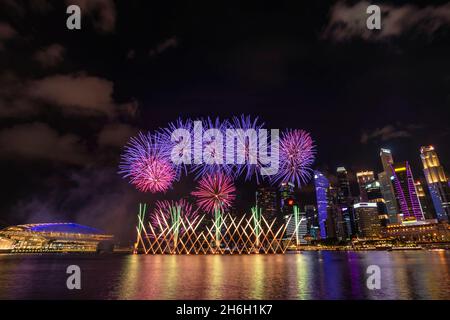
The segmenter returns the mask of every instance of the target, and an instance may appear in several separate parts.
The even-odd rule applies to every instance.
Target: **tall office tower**
[[[437,219],[440,221],[450,221],[450,192],[449,181],[445,174],[443,167],[440,162],[434,147],[432,146],[425,146],[421,148],[421,158],[423,165],[425,175],[432,200],[435,208]]]
[[[374,182],[375,180],[374,172],[372,171],[361,171],[363,172],[358,172],[356,175],[360,193],[359,198],[361,202],[368,202],[366,190],[366,186],[370,183]]]
[[[329,203],[328,194],[328,189],[330,185],[328,180],[322,173],[318,171],[314,171],[314,179],[316,198],[318,215],[320,234],[321,239],[327,239],[327,229],[326,225],[328,213],[328,207]]]
[[[381,199],[383,198],[381,190],[381,185],[379,181],[374,181],[371,183],[367,184],[365,188],[365,192],[367,195],[368,201],[373,202],[373,200]]]
[[[393,175],[391,166],[393,163],[393,159],[391,151],[388,149],[381,149],[380,154],[381,159],[383,167],[383,172],[378,174],[378,178],[380,183],[381,189],[382,194],[385,201],[388,213],[390,223],[394,224],[399,222],[398,215],[399,211],[391,178]]]
[[[353,205],[353,200],[350,188],[350,183],[348,177],[348,173],[345,167],[338,167],[337,170],[338,188],[337,203],[341,209],[342,219],[344,224],[343,226],[345,234],[343,237],[344,238],[350,239],[353,234],[355,234],[356,228],[354,221],[354,217],[352,203]]]
[[[378,208],[376,203],[358,203],[354,205],[355,213],[358,223],[359,228],[359,233],[362,237],[367,238],[379,238],[381,235],[381,224],[380,224]]]
[[[260,208],[264,217],[269,221],[273,221],[273,219],[277,218],[279,211],[277,197],[277,190],[273,187],[260,185],[257,189],[256,196],[256,201],[258,208]]]
[[[415,182],[416,191],[422,208],[422,209],[425,219],[434,219],[436,218],[434,209],[431,198],[427,189],[425,185],[424,181],[419,180]]]
[[[342,207],[339,203],[339,189],[334,187],[330,185],[328,189],[328,195],[327,220],[326,224],[327,228],[327,234],[328,238],[334,238],[340,240],[346,240],[348,235],[347,230],[347,225],[344,217],[342,211]]]
[[[350,187],[350,183],[348,177],[348,173],[345,167],[338,167],[336,172],[337,174],[338,186],[338,204],[345,206],[347,206],[351,200],[352,197]]]
[[[309,235],[311,235],[314,239],[318,239],[320,235],[319,217],[318,212],[315,206],[313,205],[305,205],[305,211],[307,222],[307,231]]]
[[[294,205],[298,205],[295,197],[294,188],[295,190],[295,185],[290,182],[283,182],[280,187],[279,192],[280,190],[280,204],[281,212],[282,216],[285,216],[293,214],[293,211]]]
[[[383,198],[381,190],[381,185],[379,181],[374,181],[374,182],[367,184],[366,189],[365,187],[368,200],[367,202],[373,203],[377,204],[380,221],[383,226],[385,226],[388,224],[389,220],[385,199]]]
[[[398,163],[391,165],[393,173],[394,174],[392,180],[394,187],[396,198],[399,205],[400,213],[403,222],[405,220],[410,220],[414,218],[419,221],[424,219],[424,217],[420,203],[416,190],[414,180],[411,169],[408,162]]]
[[[300,212],[299,215],[298,236],[299,244],[307,244],[307,242],[304,238],[307,234],[307,221],[306,217],[305,212]],[[285,237],[288,238],[292,238],[294,244],[295,243],[296,243],[297,238],[295,233],[296,231],[295,219],[293,214],[289,215],[285,215],[285,223],[287,223]]]

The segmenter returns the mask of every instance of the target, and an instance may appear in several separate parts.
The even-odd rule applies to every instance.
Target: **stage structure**
[[[172,222],[162,216],[157,225],[145,221],[147,205],[140,203],[138,216],[137,235],[134,253],[153,254],[171,254],[175,255],[190,254],[283,254],[297,236],[295,231],[287,240],[285,235],[288,222],[280,226],[275,226],[276,220],[268,221],[261,214],[261,210],[253,207],[251,217],[234,217],[229,214],[223,215],[216,211],[212,220],[205,215],[195,217],[192,221],[178,216],[176,222]]]

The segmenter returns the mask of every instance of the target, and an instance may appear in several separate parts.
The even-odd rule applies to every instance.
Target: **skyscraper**
[[[346,240],[348,236],[347,225],[343,215],[342,208],[347,208],[339,205],[339,198],[338,189],[330,185],[328,189],[328,196],[327,219],[326,223],[327,231],[327,238],[334,238],[338,240]]]
[[[375,179],[374,172],[372,171],[361,171],[356,174],[358,184],[360,193],[359,198],[360,196],[360,201],[364,202],[368,201],[366,192],[366,188],[367,184],[371,183],[376,180]]]
[[[379,173],[378,177],[380,184],[382,194],[385,201],[390,223],[398,223],[398,206],[395,195],[393,184],[391,179],[393,175],[391,165],[394,163],[391,151],[388,149],[381,149],[380,153],[380,157],[382,162],[383,168],[383,172]]]
[[[345,235],[342,237],[345,238],[350,239],[353,234],[355,234],[355,227],[353,209],[353,200],[351,192],[349,179],[347,170],[343,167],[338,167],[337,170],[338,187],[337,202],[340,208],[344,225],[343,226]]]
[[[419,198],[419,199],[425,219],[434,219],[436,218],[433,204],[432,203],[431,198],[428,191],[426,187],[425,188],[426,184],[419,180],[415,182],[416,191]]]
[[[279,210],[277,198],[277,190],[273,187],[260,185],[257,189],[256,198],[257,205],[261,210],[263,215],[269,222],[278,217]]]
[[[320,239],[327,239],[327,230],[326,225],[328,213],[328,189],[330,185],[328,180],[320,171],[314,171],[314,180],[316,196],[318,216],[320,233]]]
[[[414,180],[411,169],[408,162],[395,163],[391,166],[393,173],[392,182],[394,186],[395,193],[397,202],[398,202],[402,221],[409,220],[414,218],[419,221],[424,219],[424,217],[420,203],[416,190]]]
[[[298,205],[296,200],[294,191],[295,185],[290,182],[285,182],[283,183],[282,183],[279,190],[280,190],[280,204],[281,212],[282,216],[290,215],[293,214],[293,209],[294,205]]]
[[[307,222],[307,230],[308,234],[312,236],[314,239],[318,239],[320,234],[319,217],[318,212],[315,206],[313,205],[305,205],[305,211]]]
[[[357,218],[359,232],[362,237],[367,238],[379,238],[381,231],[381,226],[379,218],[379,213],[378,208],[376,203],[358,203],[354,205],[355,215]]]
[[[432,146],[425,146],[421,148],[421,158],[427,183],[435,209],[437,218],[440,221],[446,221],[450,220],[450,190],[448,178],[445,174],[444,169],[440,162],[434,147]]]
[[[385,200],[382,195],[381,189],[381,185],[379,181],[374,181],[374,182],[367,184],[366,189],[368,200],[367,202],[372,203],[376,203],[381,224],[385,227],[389,222],[389,218],[387,213],[387,209]]]

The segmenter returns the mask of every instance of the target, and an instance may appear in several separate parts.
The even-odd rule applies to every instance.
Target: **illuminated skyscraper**
[[[380,184],[382,194],[385,201],[390,223],[398,223],[398,206],[395,195],[394,188],[392,182],[392,177],[393,175],[391,165],[394,163],[391,151],[388,149],[381,149],[380,153],[380,157],[382,162],[383,168],[383,172],[379,173],[378,176]]]
[[[389,217],[388,217],[385,199],[383,197],[381,191],[381,185],[379,181],[374,181],[374,182],[367,184],[366,189],[365,187],[368,198],[368,202],[372,203],[376,203],[378,208],[379,217],[382,225],[385,226],[387,225],[389,221]]]
[[[337,167],[337,173],[338,185],[337,204],[339,205],[342,216],[342,218],[344,233],[343,238],[350,239],[352,235],[356,233],[355,231],[356,227],[354,221],[353,204],[353,200],[351,192],[349,179],[347,170],[343,167]]]
[[[359,233],[362,237],[367,238],[379,238],[381,231],[381,226],[379,218],[379,213],[378,208],[376,203],[358,203],[354,205],[355,213],[357,218]]]
[[[283,216],[289,215],[293,214],[293,209],[294,205],[298,205],[296,200],[294,191],[295,185],[290,182],[285,182],[281,184],[280,189],[280,202],[281,212]]]
[[[433,219],[437,218],[435,216],[434,207],[432,203],[431,198],[427,189],[425,186],[426,184],[421,181],[416,181],[415,185],[417,194],[419,198],[419,199],[425,219]]]
[[[402,217],[402,221],[409,220],[414,218],[419,221],[424,219],[424,217],[420,203],[416,190],[415,184],[411,169],[408,162],[397,163],[392,165],[391,166],[393,173],[392,182],[394,186],[395,193],[397,201],[399,205],[400,213]]]
[[[278,216],[279,211],[278,206],[277,196],[277,192],[276,188],[261,185],[257,188],[256,199],[258,208],[261,208],[262,213],[267,220],[267,221],[271,221]]]
[[[328,180],[320,171],[314,171],[314,180],[316,195],[317,207],[319,224],[320,234],[320,239],[327,239],[327,231],[326,224],[328,212],[328,189],[330,185]]]
[[[318,239],[320,234],[319,217],[318,212],[315,206],[313,205],[305,205],[305,211],[307,222],[307,230],[308,234],[312,236],[314,239]]]
[[[421,158],[423,165],[425,175],[432,200],[435,208],[437,219],[441,221],[445,221],[450,220],[450,190],[448,178],[446,176],[443,167],[440,162],[434,147],[432,146],[425,146],[421,148]]]
[[[364,171],[356,173],[360,193],[359,198],[360,196],[360,201],[365,202],[369,201],[368,200],[367,198],[366,187],[369,183],[371,183],[376,180],[375,179],[374,172],[372,171]]]

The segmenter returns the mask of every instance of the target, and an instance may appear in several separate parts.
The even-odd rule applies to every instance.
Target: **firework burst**
[[[158,229],[163,229],[166,227],[173,228],[176,233],[184,232],[180,224],[181,220],[193,222],[198,216],[198,212],[190,203],[183,199],[176,201],[170,201],[166,200],[162,201],[157,201],[153,212],[150,216],[150,221],[153,226]]]
[[[268,145],[267,140],[265,141],[257,139],[257,135],[259,130],[263,129],[265,123],[260,123],[257,117],[252,120],[250,116],[241,115],[240,117],[234,116],[230,122],[232,126],[238,133],[236,141],[237,142],[237,146],[236,150],[227,150],[227,152],[234,156],[243,149],[243,157],[244,163],[238,163],[235,167],[235,177],[239,177],[243,174],[245,176],[245,180],[249,180],[254,176],[258,185],[261,178],[261,169],[262,165],[258,156],[258,150],[267,150]],[[251,140],[260,145],[251,144]],[[253,139],[250,139],[250,135],[254,135]]]
[[[226,163],[226,155],[224,145],[225,145],[226,129],[229,128],[229,124],[228,120],[222,121],[218,118],[214,119],[208,118],[201,120],[202,124],[200,132],[194,133],[194,146],[201,146],[202,163],[193,165],[191,170],[194,174],[196,180],[206,175],[223,174],[230,175],[233,169],[232,165]],[[221,140],[217,137],[219,136],[223,139]]]
[[[279,153],[280,161],[279,172],[271,178],[273,183],[290,182],[299,186],[306,183],[311,178],[311,165],[313,164],[315,157],[315,148],[314,143],[309,133],[303,130],[295,130],[290,130],[282,134],[280,141],[280,149]]]
[[[173,182],[178,178],[177,173],[170,158],[167,154],[167,149],[162,145],[158,143],[157,138],[148,133],[147,134],[139,133],[138,137],[133,137],[125,148],[121,158],[121,162],[119,166],[119,172],[125,178],[129,178],[131,183],[139,190],[143,192],[149,192],[153,193],[166,191],[171,187]]]
[[[200,180],[196,190],[191,194],[197,197],[197,203],[198,207],[210,213],[220,210],[221,211],[225,208],[231,206],[231,205],[235,198],[235,190],[236,190],[231,177],[219,172],[214,174],[207,174]]]
[[[183,136],[172,138],[173,133],[179,130],[185,130],[192,136],[194,128],[194,122],[190,119],[183,120],[181,117],[177,121],[169,123],[167,127],[158,130],[156,137],[160,146],[164,146],[165,152],[172,161],[179,176],[181,173],[188,174],[188,163],[192,161],[191,157],[193,150],[193,142],[190,138],[185,140]],[[189,155],[187,160],[185,154]]]

